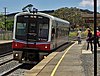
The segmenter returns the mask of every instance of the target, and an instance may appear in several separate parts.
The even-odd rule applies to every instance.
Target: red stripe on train
[[[25,43],[13,41],[12,46],[13,49],[19,49],[17,48],[21,49],[24,48],[28,46],[30,48],[38,48],[40,50],[46,51],[50,51],[50,43],[45,43],[41,42],[43,43],[38,43],[34,44],[30,43],[28,45]]]

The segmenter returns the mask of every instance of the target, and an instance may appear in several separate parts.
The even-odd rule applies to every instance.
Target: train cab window
[[[30,23],[29,29],[29,33],[36,33],[36,27],[34,23]]]
[[[49,24],[39,24],[39,35],[38,35],[40,40],[47,40],[48,36],[48,30],[49,32],[48,25]]]
[[[31,17],[29,20],[29,31],[30,35],[29,38],[30,40],[34,40],[34,39],[38,41],[42,41],[40,40],[45,41],[49,40],[48,39],[49,23],[49,18],[44,17],[39,15],[38,15]],[[35,18],[34,19],[34,17],[35,17]]]
[[[17,35],[24,35],[26,31],[25,32],[26,24],[27,23],[17,23],[17,31],[16,29]]]
[[[17,23],[16,31],[16,35],[15,35],[17,39],[24,39],[22,40],[26,39],[26,23]]]
[[[20,16],[17,17],[16,28],[16,32],[15,37],[18,39],[32,41],[38,41],[42,40],[45,41],[43,40],[47,41],[48,40],[49,28],[49,18],[38,15],[33,15],[35,16],[31,15],[33,16],[29,15],[22,16],[24,15]]]
[[[38,15],[38,24],[37,22],[38,26],[38,40],[41,41],[47,41],[48,40],[49,30],[49,18]]]

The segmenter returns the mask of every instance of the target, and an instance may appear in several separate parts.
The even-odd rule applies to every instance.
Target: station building
[[[91,28],[91,26],[94,27],[94,14],[83,14],[82,17],[86,24],[90,26]],[[97,14],[97,26],[100,26],[100,14]]]

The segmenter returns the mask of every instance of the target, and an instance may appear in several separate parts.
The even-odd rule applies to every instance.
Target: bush
[[[73,37],[77,36],[77,32],[70,32],[69,35],[69,37]]]

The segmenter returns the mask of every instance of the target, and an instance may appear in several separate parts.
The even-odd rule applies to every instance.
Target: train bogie
[[[39,50],[35,50],[31,48],[27,48],[25,49],[21,49],[18,51],[13,51],[13,56],[14,60],[16,60],[23,63],[35,63],[35,64],[42,60],[43,58],[49,54],[50,53],[39,52]]]

